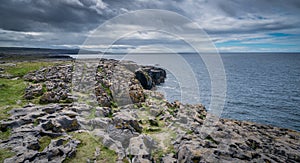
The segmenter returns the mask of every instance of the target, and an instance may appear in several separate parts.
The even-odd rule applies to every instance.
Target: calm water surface
[[[300,131],[300,54],[285,54],[281,53],[277,54],[266,53],[260,54],[256,53],[248,54],[236,54],[221,54],[226,73],[227,83],[227,95],[222,117],[227,118],[250,121],[273,125],[281,127],[288,128]],[[209,106],[210,102],[210,79],[207,71],[202,61],[199,62],[199,55],[192,55],[184,55],[184,57],[193,68],[198,80],[200,91],[201,101],[205,106]],[[168,74],[168,78],[165,83],[158,89],[165,92],[168,99],[172,101],[180,98],[180,94],[179,85],[172,74]],[[191,98],[191,103],[193,103]]]

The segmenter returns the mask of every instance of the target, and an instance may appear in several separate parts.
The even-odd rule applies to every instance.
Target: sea
[[[255,122],[300,131],[300,54],[296,53],[222,53],[220,55],[226,75],[226,96],[224,106],[221,117],[225,118]],[[198,85],[200,101],[210,112],[211,94],[211,85],[212,81],[208,70],[204,62],[198,54],[180,54],[186,64],[191,68]],[[181,99],[182,88],[181,86],[182,80],[190,80],[185,73],[180,74],[172,73],[172,71],[167,71],[167,77],[164,83],[157,87],[157,91],[161,91],[170,102]],[[195,98],[190,98],[185,102],[190,103],[195,103]],[[113,55],[106,55],[107,58],[114,58]],[[178,68],[182,65],[174,63]],[[158,67],[161,65],[153,63]],[[173,62],[170,58],[170,65]]]

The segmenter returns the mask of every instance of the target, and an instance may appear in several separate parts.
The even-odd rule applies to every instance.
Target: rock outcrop
[[[135,78],[139,80],[144,89],[146,89],[151,90],[154,86],[159,84],[164,83],[164,81],[166,77],[166,71],[160,68],[155,67],[151,66],[144,66],[139,69],[135,71]]]
[[[32,99],[36,97],[40,96],[39,102],[42,104],[52,103],[65,102],[72,102],[72,98],[70,93],[71,91],[72,74],[73,66],[71,65],[62,65],[60,66],[54,66],[40,69],[40,70],[30,73],[24,76],[24,80],[29,81],[33,83],[38,83],[36,84],[31,84],[26,88],[24,98],[27,99]]]
[[[166,76],[165,70],[150,66],[140,66],[132,62],[121,62],[114,60],[101,59],[96,68],[95,76],[86,77],[81,85],[76,85],[74,90],[86,90],[81,88],[85,84],[92,87],[93,92],[83,92],[79,95],[71,91],[73,65],[64,65],[49,67],[27,74],[24,78],[32,83],[26,88],[24,98],[31,100],[38,99],[39,103],[10,110],[10,118],[0,122],[1,132],[10,131],[9,139],[1,140],[0,147],[12,150],[16,155],[5,160],[5,162],[61,162],[73,159],[76,155],[77,149],[81,148],[82,142],[75,135],[79,133],[87,133],[106,147],[114,151],[117,156],[116,162],[251,162],[300,162],[300,132],[255,123],[224,119],[219,119],[207,112],[204,106],[200,104],[196,105],[183,104],[177,101],[169,102],[158,92],[151,90],[155,85],[163,83]],[[95,157],[87,159],[98,162],[99,148],[94,148]],[[93,85],[88,85],[94,79]]]

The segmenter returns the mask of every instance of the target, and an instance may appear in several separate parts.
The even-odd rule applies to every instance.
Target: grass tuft
[[[16,66],[6,66],[4,67],[7,73],[8,73],[15,76],[22,77],[28,73],[32,71],[38,70],[39,69],[43,67],[49,66],[57,64],[57,62],[18,62],[17,61]]]
[[[44,136],[40,138],[39,141],[40,149],[39,150],[40,152],[44,150],[51,142],[51,137],[47,136]]]
[[[17,80],[13,80],[0,78],[0,120],[5,119],[10,115],[6,112],[8,111],[14,107],[20,107],[24,102],[23,97],[26,84],[23,80],[19,79]]]
[[[96,118],[96,114],[95,116],[96,112],[96,108],[92,108],[94,109],[91,109],[90,116],[89,114],[88,119],[92,119]]]
[[[93,161],[91,160],[97,160],[97,162],[101,162],[112,163],[116,162],[117,156],[115,152],[111,150],[104,146],[103,145],[101,139],[94,136],[86,132],[78,133],[74,132],[70,134],[73,136],[73,137],[81,142],[78,146],[76,150],[76,156],[72,158],[69,158],[65,161],[63,162],[87,162],[87,160]],[[100,154],[96,159],[94,154],[97,147],[100,149]]]
[[[0,147],[0,162],[5,162],[3,161],[7,158],[9,158],[15,155],[15,153],[10,150],[6,149],[1,149]]]
[[[12,130],[8,129],[5,131],[0,131],[0,138],[1,140],[5,140],[9,138],[10,136],[10,131]]]

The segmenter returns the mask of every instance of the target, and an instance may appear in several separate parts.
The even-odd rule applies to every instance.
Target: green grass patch
[[[164,150],[159,148],[153,151],[152,154],[153,158],[156,162],[160,162],[161,158],[165,156],[166,154],[170,154],[171,153],[175,154],[176,152],[173,146],[169,146],[168,148]]]
[[[24,91],[26,87],[27,83],[22,78],[15,80],[0,78],[0,120],[5,119],[10,115],[6,113],[13,108],[20,107],[25,104],[28,100],[23,99]],[[4,73],[13,75],[14,76],[22,77],[29,72],[37,70],[43,67],[55,65],[59,64],[64,62],[50,62],[42,61],[44,62],[38,61],[33,61],[29,62],[14,62],[15,66],[11,66],[6,65],[2,66],[5,70],[5,72]],[[43,84],[43,92],[47,91],[46,90],[45,86]],[[35,99],[30,102],[37,103]],[[19,101],[20,99],[20,103],[16,103]]]
[[[193,131],[192,130],[188,130],[186,133],[189,135],[193,133]]]
[[[12,75],[22,77],[28,73],[32,71],[38,70],[39,69],[43,67],[50,66],[58,64],[58,62],[38,62],[32,61],[34,62],[18,62],[17,61],[16,66],[2,66],[4,67],[6,72]]]
[[[174,115],[178,112],[178,108],[174,107],[168,107],[167,111],[173,116],[176,116]]]
[[[91,109],[91,112],[89,116],[88,115],[88,119],[93,119],[97,116],[95,116],[96,112],[96,108],[92,108],[94,109]]]
[[[39,139],[40,149],[39,150],[40,152],[44,150],[51,142],[51,137],[47,136],[44,136]]]
[[[206,115],[200,114],[199,113],[198,117],[203,120],[206,118]]]
[[[43,93],[47,92],[46,84],[42,84],[42,91]]]
[[[150,108],[146,103],[142,103],[141,105],[144,109],[145,107],[145,110],[150,110]]]
[[[154,133],[160,132],[163,130],[161,128],[157,127],[145,127],[147,128],[143,128],[143,133],[149,134]]]
[[[39,124],[39,120],[37,119],[35,119],[33,123],[34,126],[38,126]]]
[[[98,67],[97,70],[97,72],[103,72],[103,71],[102,67]]]
[[[152,154],[152,156],[155,161],[156,162],[160,162],[160,160],[164,155],[165,154],[163,150],[162,149],[159,149],[155,150]]]
[[[0,138],[1,140],[5,140],[9,138],[10,134],[10,129],[7,129],[7,130],[3,132],[4,131],[0,131]]]
[[[105,84],[101,83],[102,88],[103,88],[108,95],[112,97],[112,93],[109,87],[108,88]]]
[[[136,109],[140,108],[139,107],[137,104],[133,104],[133,108]]]
[[[114,101],[109,102],[111,103],[111,107],[114,108],[118,108],[118,104]]]
[[[164,150],[160,148],[157,149],[152,152],[152,156],[153,158],[156,162],[160,162],[161,158],[165,156],[167,154],[171,154],[171,153],[175,154],[176,152],[173,146],[169,145],[171,146],[169,146],[165,149]]]
[[[94,159],[95,159],[99,162],[113,163],[116,162],[117,156],[115,152],[111,150],[104,146],[103,145],[101,139],[93,136],[93,135],[90,134],[85,132],[79,133],[74,133],[76,132],[70,134],[73,136],[73,137],[81,142],[78,146],[76,150],[76,156],[72,158],[68,158],[65,162],[87,162],[88,159],[92,161]],[[97,147],[100,149],[100,155],[96,158],[94,154]]]
[[[26,83],[22,80],[21,79],[15,80],[6,79],[0,78],[0,120],[4,119],[8,117],[7,111],[8,111],[14,107],[20,107],[24,102],[23,98],[25,87],[26,89]],[[21,100],[21,103],[17,104],[18,99],[19,100]]]
[[[109,87],[102,83],[101,84],[101,85],[104,90],[107,94],[108,96],[112,97],[112,93]],[[118,108],[118,104],[114,101],[110,101],[110,106],[113,108]]]
[[[17,101],[17,100],[21,100],[24,94],[24,91],[26,87],[26,83],[22,80],[21,79],[17,80],[13,80],[0,78],[0,94],[1,98],[0,101],[0,106],[11,105],[15,105]]]
[[[0,162],[5,162],[3,161],[7,158],[9,158],[15,155],[15,153],[10,150],[6,149],[1,149],[0,147]]]

